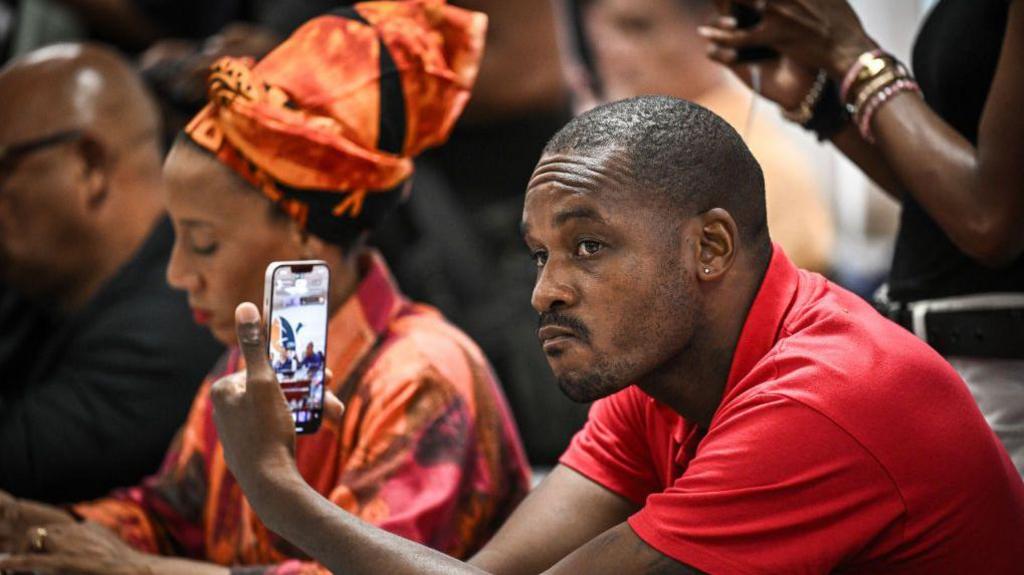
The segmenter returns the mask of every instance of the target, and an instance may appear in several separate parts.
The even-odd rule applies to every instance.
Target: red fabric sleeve
[[[643,434],[646,416],[644,402],[648,401],[632,387],[593,403],[586,424],[574,437],[566,451],[560,459],[560,463],[571,468],[606,488],[622,496],[638,505],[642,505],[647,495],[661,489],[652,459],[647,439]]]
[[[881,533],[899,533],[905,506],[885,470],[857,441],[824,415],[786,396],[761,394],[731,404],[706,436],[685,473],[667,490],[651,496],[643,509],[628,520],[635,532],[653,548],[683,563],[709,573],[822,573],[831,571],[844,559],[862,548]]]

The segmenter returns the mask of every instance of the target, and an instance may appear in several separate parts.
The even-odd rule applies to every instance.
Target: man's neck
[[[663,364],[637,384],[645,394],[670,407],[686,419],[704,429],[708,428],[721,403],[726,387],[737,345],[751,307],[762,282],[765,269],[761,268],[742,271],[743,265],[737,265],[729,272],[736,277],[722,279],[729,285],[718,285],[703,313],[704,320],[697,321],[689,345],[674,358]]]

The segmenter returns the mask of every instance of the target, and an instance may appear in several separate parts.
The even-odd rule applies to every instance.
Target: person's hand
[[[224,377],[213,384],[210,395],[214,408],[213,415],[228,466],[244,488],[279,473],[290,474],[296,471],[294,455],[295,437],[294,423],[283,393],[279,386],[267,355],[259,313],[255,305],[247,302],[237,306],[235,316],[237,339],[246,363],[246,371]]]
[[[736,62],[737,52],[735,48],[727,48],[713,42],[708,45],[708,56],[727,67],[748,86],[757,89],[760,95],[777,103],[785,109],[793,109],[799,105],[815,81],[816,72],[797,63],[790,57],[781,55],[777,58],[750,63],[740,63]],[[724,16],[715,20],[715,27],[724,30],[736,30],[736,20],[730,16]],[[754,86],[753,71],[754,66],[760,75],[758,86]]]
[[[6,492],[0,490],[0,552],[16,552],[28,549],[29,542],[27,536],[31,527],[44,524],[65,523],[73,523],[74,519],[70,514],[59,508],[42,503],[18,499]]]
[[[845,0],[733,0],[761,8],[763,19],[757,26],[745,29],[722,25],[725,20],[719,18],[709,26],[700,27],[699,33],[712,42],[721,55],[717,60],[728,63],[728,57],[735,58],[735,50],[742,47],[764,45],[775,49],[802,67],[814,70],[823,69],[835,79],[841,78],[861,54],[878,46],[869,38],[856,14]],[[719,8],[724,11],[729,3],[720,1]]]
[[[294,455],[295,437],[294,422],[267,356],[259,313],[255,305],[243,302],[236,310],[236,332],[246,365],[246,372],[229,375],[215,382],[211,389],[211,398],[214,408],[213,415],[228,466],[248,494],[268,479],[297,473]],[[323,419],[328,425],[340,421],[344,408],[335,396],[326,392]],[[330,370],[325,370],[324,386],[329,386],[332,376]]]
[[[31,527],[27,536],[32,542],[28,552],[0,559],[0,571],[27,571],[35,573],[62,573],[108,575],[152,573],[150,558],[128,546],[109,530],[97,524],[87,522],[83,523],[62,523]]]

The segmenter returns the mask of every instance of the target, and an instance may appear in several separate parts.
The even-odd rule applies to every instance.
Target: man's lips
[[[564,327],[554,325],[550,325],[538,329],[537,334],[540,341],[545,352],[549,351],[579,339],[577,335],[571,330]]]

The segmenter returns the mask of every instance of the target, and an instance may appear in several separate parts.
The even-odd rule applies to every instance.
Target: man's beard
[[[625,374],[630,373],[628,366],[621,362],[611,362],[603,361],[596,363],[588,373],[571,373],[557,376],[556,380],[562,392],[571,400],[578,403],[588,403],[615,393],[627,386],[630,382]]]

